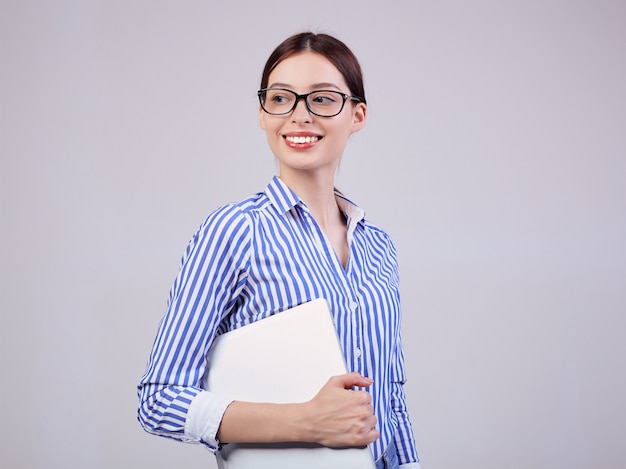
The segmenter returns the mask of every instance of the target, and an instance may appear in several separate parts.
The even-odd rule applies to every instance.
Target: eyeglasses
[[[291,90],[279,88],[266,88],[258,91],[258,96],[262,109],[267,113],[273,115],[285,115],[290,113],[294,110],[301,99],[304,100],[307,110],[312,114],[322,117],[333,117],[341,113],[347,100],[362,101],[360,98],[336,91],[328,90],[322,90],[314,91],[304,94],[298,94]]]

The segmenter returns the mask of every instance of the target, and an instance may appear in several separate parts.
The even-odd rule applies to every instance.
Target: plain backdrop
[[[626,2],[617,0],[315,1],[0,0],[1,95],[0,466],[5,469],[213,468],[213,456],[203,448],[144,434],[136,420],[136,390],[184,248],[205,216],[218,206],[262,190],[276,169],[258,122],[256,92],[264,62],[274,47],[288,35],[306,29],[334,34],[350,46],[363,64],[369,108],[369,123],[349,143],[338,177],[339,188],[366,209],[368,218],[391,233],[399,250],[408,380],[406,391],[424,469],[623,468],[626,379]]]

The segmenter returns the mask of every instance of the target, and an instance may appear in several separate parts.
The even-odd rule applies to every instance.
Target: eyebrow
[[[323,82],[319,83],[311,84],[310,89],[312,90],[316,90],[332,88],[341,91],[341,88],[335,84],[328,82]],[[277,82],[278,83],[272,83],[268,88],[282,88],[291,89],[291,85]]]

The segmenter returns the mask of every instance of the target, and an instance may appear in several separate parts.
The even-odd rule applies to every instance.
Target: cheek
[[[265,131],[268,135],[268,137],[277,133],[280,129],[283,123],[277,119],[273,118],[265,113],[263,113],[260,118],[260,125],[261,129]]]
[[[279,150],[282,138],[279,132],[279,126],[272,125],[266,121],[263,129],[265,133],[265,137],[268,144],[270,148],[274,153]]]
[[[353,132],[353,123],[349,116],[345,116],[348,117],[341,120],[343,121],[337,123],[333,130],[338,139],[348,139]]]

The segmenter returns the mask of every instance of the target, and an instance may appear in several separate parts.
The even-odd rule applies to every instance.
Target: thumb
[[[373,383],[373,379],[364,376],[357,372],[353,372],[335,377],[340,385],[345,389],[350,389],[353,387],[368,387]]]

